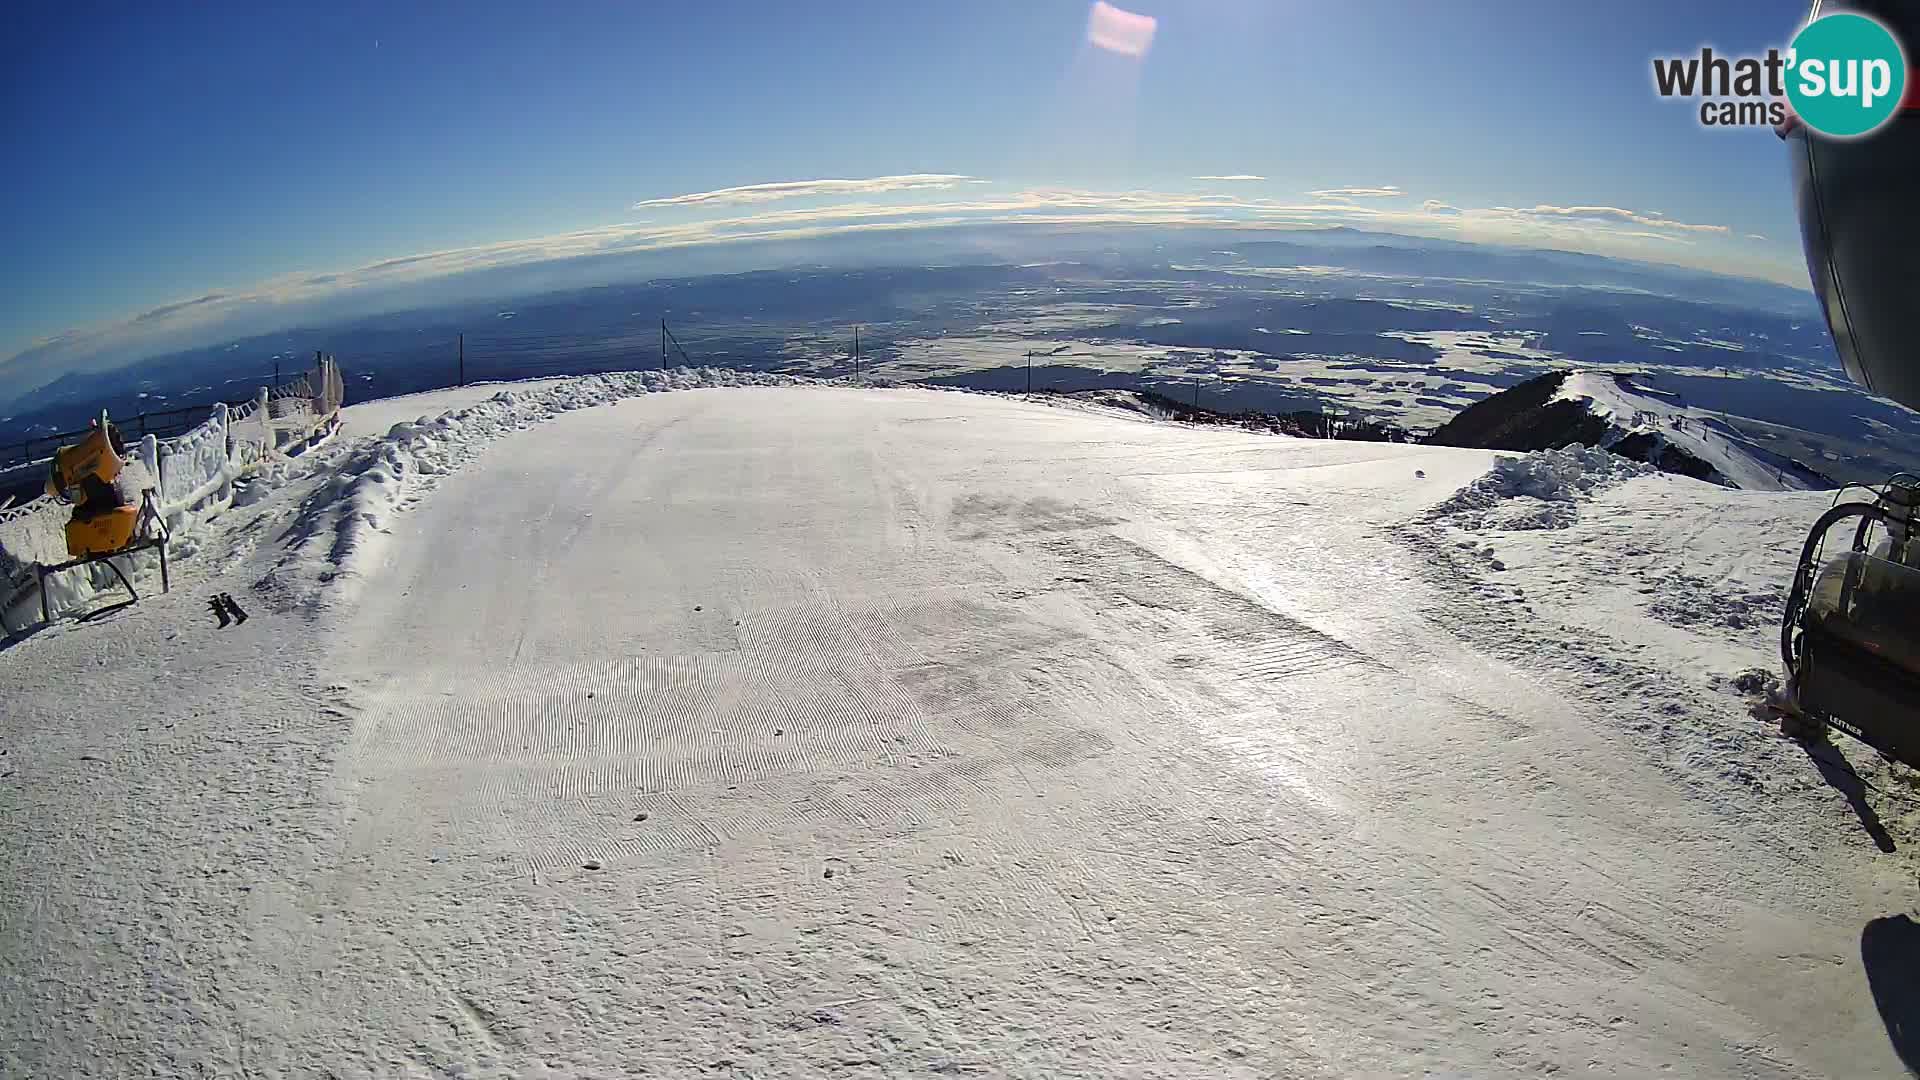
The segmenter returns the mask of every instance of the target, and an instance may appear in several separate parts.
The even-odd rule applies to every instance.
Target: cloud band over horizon
[[[1678,221],[1660,213],[1604,206],[1463,207],[1432,198],[1417,203],[1397,186],[1325,188],[1294,201],[1215,192],[1104,191],[1041,187],[975,198],[927,198],[930,193],[990,182],[962,174],[917,173],[858,179],[833,179],[754,184],[644,200],[631,205],[666,212],[745,207],[749,212],[671,222],[631,221],[561,234],[408,255],[337,271],[285,275],[245,288],[224,288],[32,343],[0,364],[0,401],[19,395],[70,371],[105,370],[147,356],[268,332],[307,318],[340,318],[349,308],[364,316],[421,304],[406,301],[411,294],[482,271],[748,241],[800,240],[844,233],[983,225],[1110,226],[1143,225],[1285,230],[1342,225],[1420,236],[1549,248],[1640,259],[1723,273],[1729,265],[1757,269],[1749,248],[1745,259],[1716,258],[1697,246],[1731,239],[1728,226]],[[1803,270],[1784,253],[1768,279],[1805,289]],[[770,201],[849,198],[824,206],[762,207]],[[1252,180],[1252,174],[1230,174],[1213,180]]]

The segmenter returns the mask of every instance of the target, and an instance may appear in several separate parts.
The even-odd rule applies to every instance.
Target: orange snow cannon
[[[103,418],[86,438],[74,445],[58,449],[53,456],[47,486],[48,494],[76,506],[65,530],[68,553],[75,557],[116,553],[125,548],[135,539],[141,508],[122,497],[115,484],[122,470],[124,449],[117,429]]]

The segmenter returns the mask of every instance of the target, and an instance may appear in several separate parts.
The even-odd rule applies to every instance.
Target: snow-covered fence
[[[187,517],[203,512],[210,502],[231,498],[231,483],[245,472],[246,466],[234,452],[229,437],[231,424],[229,406],[220,404],[214,406],[209,420],[187,434],[161,443],[158,452],[157,503],[170,528],[185,525]]]
[[[128,417],[116,418],[116,424],[128,438],[138,438],[150,434],[163,438],[185,432],[200,423],[207,407],[201,405],[147,411]],[[85,437],[91,431],[90,427],[70,431],[36,436],[22,442],[0,446],[0,469],[11,469],[45,462],[57,447],[74,443]]]
[[[259,396],[242,405],[228,407],[226,437],[227,452],[235,465],[242,469],[249,469],[272,454],[275,442],[273,430],[269,425],[268,391],[263,389]]]
[[[291,453],[329,434],[337,422],[344,384],[333,358],[323,356],[315,370],[289,383],[262,389],[255,398],[238,406],[215,405],[208,421],[192,431],[159,444],[158,456],[158,484],[160,511],[173,529],[219,514],[231,504],[234,482],[268,459]]]
[[[204,422],[181,435],[162,440],[149,435],[132,446],[123,487],[132,491],[153,488],[160,516],[176,535],[227,510],[233,503],[235,482],[269,460],[295,452],[326,437],[337,427],[345,384],[332,357],[322,357],[313,372],[281,387],[262,388],[257,397],[242,405],[215,404]],[[68,560],[64,529],[72,508],[59,500],[44,496],[0,512],[0,626],[13,633],[37,623],[40,614],[34,568]],[[93,565],[49,580],[49,609],[59,611],[75,607],[113,579],[110,569]]]

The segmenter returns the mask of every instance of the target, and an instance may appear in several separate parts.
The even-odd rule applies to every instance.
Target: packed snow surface
[[[1725,600],[1781,581],[1821,496],[1729,491],[1576,453],[1502,466],[1490,452],[1270,437],[966,393],[738,384],[724,373],[654,373],[502,389],[347,430],[335,446],[263,478],[182,566],[176,591],[92,624],[63,623],[0,652],[7,697],[0,732],[0,1060],[7,1075],[612,1076],[1903,1076],[1913,1045],[1913,780],[1840,746],[1873,786],[1856,788],[1746,715],[1750,670],[1771,665],[1771,627],[1716,620]],[[1498,515],[1524,503],[1574,508],[1559,529],[1506,528]],[[231,591],[252,618],[217,630],[206,597]]]

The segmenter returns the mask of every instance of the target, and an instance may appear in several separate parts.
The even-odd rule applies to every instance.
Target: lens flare
[[[1157,21],[1154,17],[1127,11],[1100,0],[1092,5],[1088,26],[1088,41],[1097,47],[1127,56],[1142,57],[1150,50],[1157,27]]]

